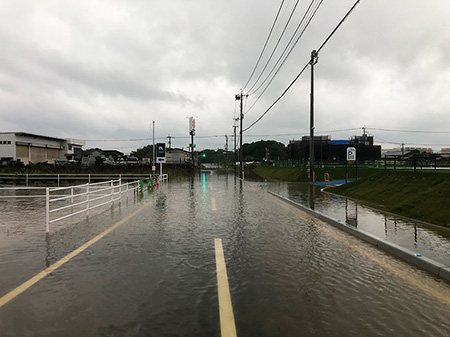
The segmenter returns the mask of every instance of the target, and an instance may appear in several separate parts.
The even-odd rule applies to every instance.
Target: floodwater
[[[222,239],[238,336],[448,336],[450,311],[450,289],[449,285],[378,250],[374,247],[317,220],[267,193],[268,185],[264,183],[240,181],[231,176],[207,172],[190,179],[171,181],[152,192],[144,192],[139,198],[131,197],[86,218],[82,215],[52,228],[49,235],[45,235],[45,214],[40,208],[43,200],[1,200],[0,272],[0,297],[114,224],[119,224],[117,228],[72,259],[0,308],[0,336],[220,336],[220,329],[214,244],[214,238]],[[288,191],[287,187],[279,186],[279,192]],[[358,210],[358,226],[362,226],[362,221]]]
[[[375,235],[378,237],[401,246],[423,256],[430,258],[447,266],[450,266],[450,230],[437,227],[431,227],[418,222],[378,211],[362,205],[356,201],[321,191],[322,187],[312,185],[305,183],[270,183],[267,188],[274,192],[299,203],[304,206],[319,212],[344,223]]]

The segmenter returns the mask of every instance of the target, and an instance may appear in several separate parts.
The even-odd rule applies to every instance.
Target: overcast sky
[[[196,116],[196,148],[224,148],[227,133],[232,149],[233,118],[238,115],[236,96],[245,85],[258,59],[282,1],[240,0],[132,0],[52,0],[1,0],[0,8],[0,132],[22,131],[56,137],[87,140],[87,148],[117,149],[126,153],[152,142],[151,124],[155,121],[157,143],[172,135],[172,147],[187,147],[190,142],[187,116]],[[321,51],[315,69],[315,117],[316,134],[330,135],[334,139],[345,139],[362,134],[362,126],[384,147],[395,147],[405,141],[405,146],[450,147],[450,0],[363,0]],[[356,0],[324,0],[302,36],[264,94],[258,99],[263,87],[254,94],[249,90],[267,61],[297,0],[286,0],[266,50],[251,82],[243,92],[251,94],[245,102],[244,129],[261,116],[309,61],[311,51],[318,48],[351,7]],[[280,101],[256,124],[244,134],[244,142],[273,139],[285,143],[309,133],[310,68],[309,67]],[[261,80],[274,65],[312,1],[301,0]],[[313,7],[321,1],[313,1]]]

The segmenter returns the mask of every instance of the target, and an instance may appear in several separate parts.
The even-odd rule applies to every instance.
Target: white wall
[[[13,133],[3,134],[0,133],[0,158],[6,157],[7,158],[11,157],[15,159],[15,137]]]

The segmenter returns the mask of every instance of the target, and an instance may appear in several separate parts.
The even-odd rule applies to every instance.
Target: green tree
[[[133,156],[139,158],[141,161],[144,157],[147,158],[151,158],[153,155],[153,145],[147,145],[143,147],[131,152],[131,156]]]
[[[286,146],[282,143],[272,140],[266,141],[263,140],[255,142],[249,144],[247,143],[243,145],[243,156],[245,161],[255,160],[256,161],[263,161],[266,156],[266,148],[270,155],[270,160],[284,160],[288,158],[288,151]]]

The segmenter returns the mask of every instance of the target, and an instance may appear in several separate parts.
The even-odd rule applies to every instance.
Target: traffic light
[[[202,157],[205,158],[206,156],[205,152],[204,154],[203,152]]]

